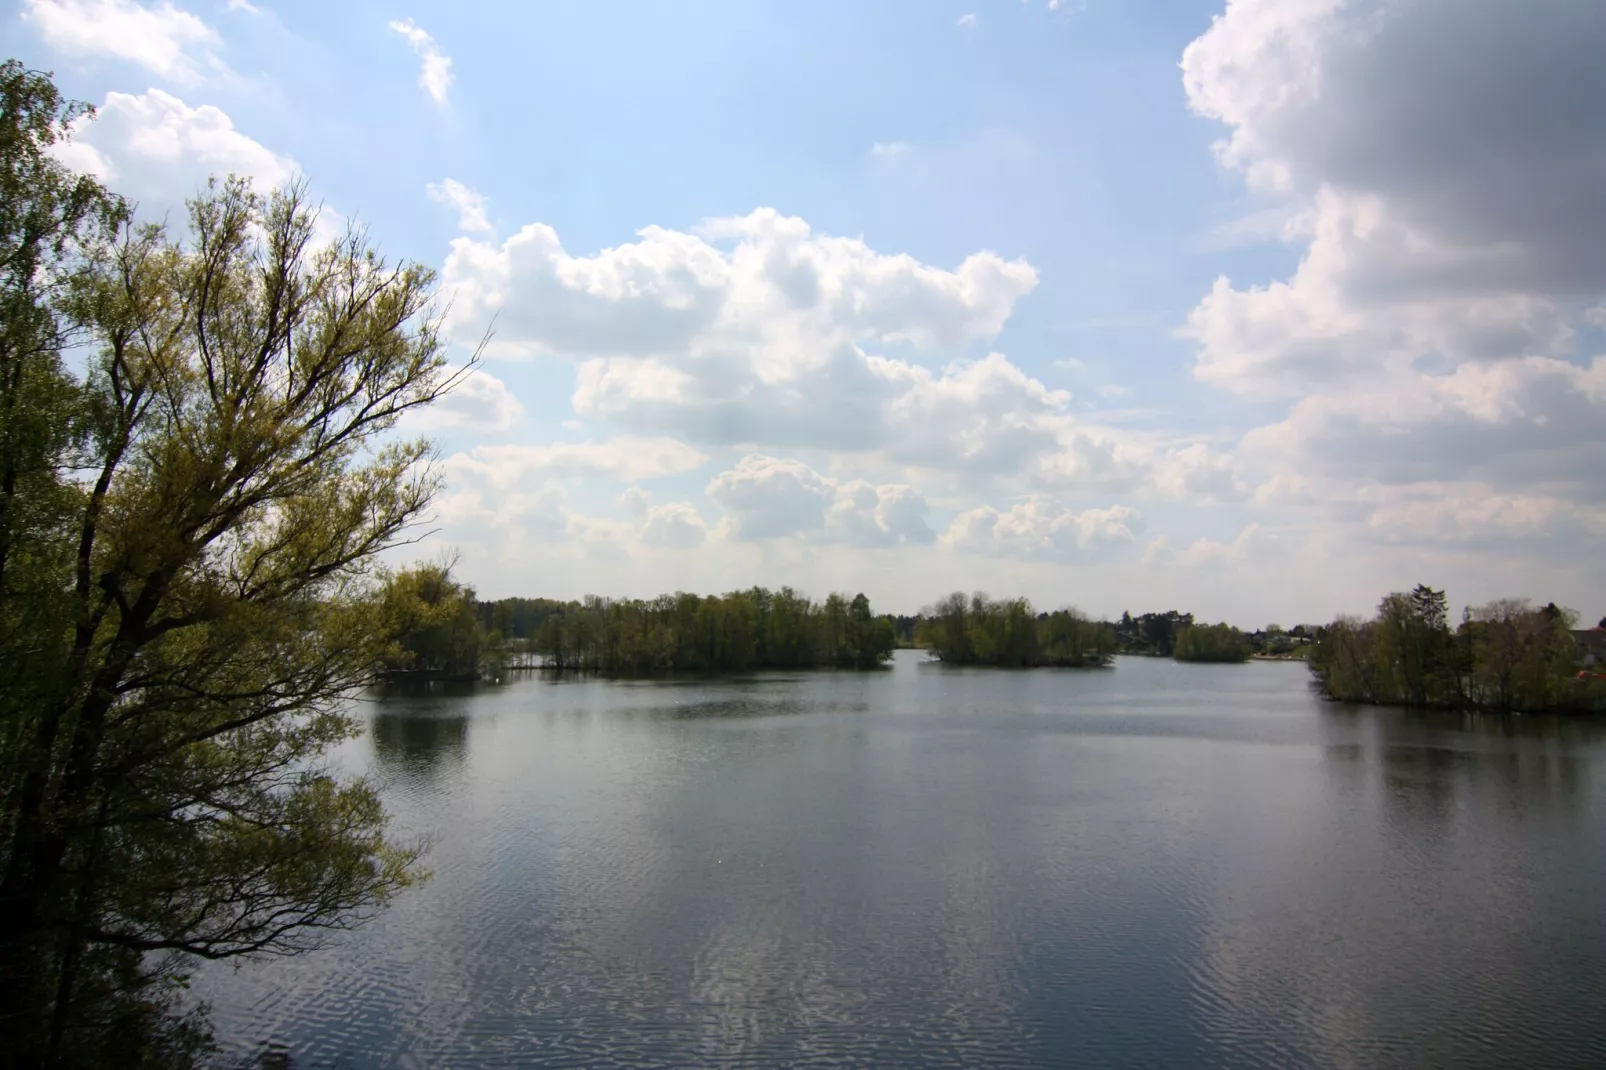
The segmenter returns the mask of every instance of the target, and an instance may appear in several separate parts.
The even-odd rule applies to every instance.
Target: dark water
[[[342,757],[381,776],[401,826],[431,836],[434,880],[334,950],[201,979],[223,1037],[238,1051],[282,1043],[301,1067],[1150,1066],[1606,1067],[1606,728],[1596,724],[1483,720],[1325,706],[1310,697],[1299,665],[1195,666],[1126,658],[1111,672],[954,672],[902,652],[893,673],[782,676],[712,683],[522,682],[465,696],[386,700],[371,707],[371,731]]]

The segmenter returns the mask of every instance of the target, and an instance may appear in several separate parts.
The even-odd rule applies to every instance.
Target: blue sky
[[[1606,613],[1606,429],[1604,127],[1578,100],[1599,98],[1606,14],[1565,0],[998,0],[789,3],[242,3],[238,0],[22,0],[4,16],[5,49],[101,109],[67,157],[169,219],[208,173],[235,170],[268,184],[305,173],[332,220],[360,218],[389,253],[441,269],[458,357],[495,317],[497,340],[473,384],[414,430],[439,436],[446,484],[426,552],[451,544],[482,594],[628,595],[762,583],[866,590],[880,606],[909,611],[957,587],[1110,613],[1176,607],[1249,625],[1364,611],[1389,589],[1429,581],[1461,603],[1522,594]]]

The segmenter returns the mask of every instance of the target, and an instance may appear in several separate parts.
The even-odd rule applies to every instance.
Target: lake
[[[428,838],[433,879],[369,925],[313,956],[204,973],[197,982],[232,1053],[282,1045],[297,1067],[1064,1067],[1553,1067],[1606,1065],[1606,732],[1601,722],[1482,718],[1334,706],[1315,699],[1299,663],[1216,666],[1122,657],[1110,671],[948,669],[901,650],[891,671],[644,682],[520,679],[504,686],[364,703],[369,730],[337,759],[378,776],[401,831]]]

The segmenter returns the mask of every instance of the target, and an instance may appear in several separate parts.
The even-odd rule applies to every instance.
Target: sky
[[[1421,582],[1447,589],[1454,607],[1516,595],[1571,606],[1590,624],[1606,612],[1606,98],[1606,5],[1567,0],[756,0],[484,2],[238,0],[11,0],[0,7],[3,49],[98,108],[62,156],[175,226],[209,174],[238,173],[265,189],[303,175],[332,229],[358,220],[387,254],[438,270],[451,360],[463,364],[490,330],[481,365],[455,394],[402,429],[437,438],[444,486],[414,555],[454,550],[480,596],[636,596],[789,584],[807,593],[863,590],[880,611],[912,612],[957,588],[1108,616],[1174,608],[1247,626],[1320,622]]]

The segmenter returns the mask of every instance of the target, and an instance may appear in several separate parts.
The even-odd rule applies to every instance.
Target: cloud
[[[689,549],[699,546],[708,539],[708,526],[694,505],[684,502],[671,503],[660,506],[652,506],[652,494],[639,486],[631,486],[620,496],[619,501],[633,519],[635,530],[642,543],[649,546],[674,549]]]
[[[1589,504],[1532,493],[1503,493],[1485,484],[1433,484],[1401,488],[1382,495],[1365,520],[1367,535],[1385,543],[1463,549],[1482,549],[1503,553],[1545,547],[1596,545],[1606,534],[1606,510],[1599,503]]]
[[[227,70],[212,50],[221,42],[216,32],[198,17],[164,2],[158,7],[146,7],[132,0],[24,0],[21,18],[36,27],[48,47],[73,56],[109,56],[139,64],[159,76],[184,84],[200,80],[206,70],[221,72]]]
[[[1194,313],[1188,331],[1200,342],[1199,377],[1245,392],[1286,391],[1407,369],[1425,353],[1455,363],[1564,353],[1573,340],[1572,323],[1606,287],[1606,206],[1599,195],[1601,118],[1577,102],[1606,95],[1606,73],[1594,59],[1606,45],[1606,8],[1551,0],[1511,7],[1444,0],[1230,0],[1225,13],[1183,53],[1184,84],[1194,111],[1225,123],[1231,133],[1216,148],[1223,163],[1244,171],[1250,183],[1307,201],[1309,245],[1291,280],[1239,291],[1223,279]]]
[[[619,502],[633,517],[639,518],[645,515],[651,505],[652,496],[650,492],[638,486],[632,486],[620,495]]]
[[[942,545],[954,551],[984,555],[1072,563],[1081,563],[1101,559],[1133,543],[1145,525],[1142,516],[1128,506],[1118,505],[1075,512],[1056,501],[1043,497],[1034,497],[1003,512],[984,506],[957,515],[941,538]]]
[[[1156,459],[1153,481],[1156,488],[1163,496],[1200,501],[1239,501],[1250,495],[1233,455],[1216,452],[1201,442],[1186,446],[1169,450]]]
[[[494,229],[486,214],[486,200],[481,194],[454,179],[446,178],[440,184],[431,183],[426,188],[429,197],[436,202],[456,209],[459,218],[458,227],[465,232],[488,232]]]
[[[503,444],[479,445],[449,457],[444,464],[449,478],[496,490],[512,489],[539,479],[598,478],[628,482],[692,471],[706,462],[708,458],[686,444],[670,439],[625,437],[603,442],[557,443],[539,445]]]
[[[602,442],[531,444],[484,444],[451,455],[441,464],[448,488],[435,502],[438,519],[455,527],[456,537],[463,541],[497,540],[512,549],[529,543],[580,542],[617,551],[633,533],[657,546],[693,546],[690,529],[697,526],[686,510],[675,505],[652,508],[648,492],[632,487],[621,499],[635,519],[634,525],[621,524],[571,510],[566,485],[579,480],[610,480],[628,482],[677,474],[699,468],[708,458],[674,440],[625,438]]]
[[[734,468],[718,475],[707,487],[707,496],[727,510],[726,530],[735,540],[748,541],[803,536],[822,542],[840,542],[862,547],[928,543],[935,538],[926,521],[927,502],[914,488],[901,484],[876,485],[862,480],[842,482],[821,475],[801,462],[754,454],[743,457]]]
[[[888,159],[894,159],[908,152],[910,147],[908,143],[900,140],[889,142],[873,142],[870,152],[872,156]]]
[[[636,241],[587,256],[569,254],[550,227],[532,224],[504,241],[457,238],[443,274],[453,297],[453,330],[468,340],[497,314],[496,356],[556,354],[576,361],[575,411],[637,434],[668,434],[703,444],[882,452],[894,463],[947,470],[974,478],[1043,473],[1060,485],[1071,475],[1111,476],[1120,468],[1106,434],[1072,424],[1068,392],[1050,389],[999,354],[953,360],[936,370],[914,360],[876,354],[879,347],[952,353],[997,334],[1038,277],[1031,265],[985,251],[973,253],[950,270],[879,252],[862,241],[816,234],[805,222],[764,208],[744,217],[711,221],[691,232],[645,227]]]
[[[936,535],[927,522],[929,507],[925,498],[914,487],[904,484],[875,485],[862,479],[836,485],[836,497],[827,514],[827,530],[836,533],[841,540],[857,546],[883,546],[900,544],[927,544],[935,541]]]
[[[1606,97],[1606,7],[1555,0],[1509,5],[1443,0],[1229,0],[1224,13],[1183,53],[1183,81],[1191,109],[1225,127],[1217,158],[1289,208],[1283,238],[1304,247],[1292,274],[1254,287],[1219,279],[1191,313],[1183,332],[1197,344],[1195,377],[1235,393],[1288,401],[1287,415],[1244,436],[1236,461],[1264,475],[1255,500],[1269,506],[1323,509],[1355,537],[1475,546],[1496,545],[1477,533],[1551,528],[1589,546],[1593,511],[1606,497],[1606,358],[1581,353],[1606,289],[1606,210],[1599,150],[1606,120],[1579,102]]]
[[[1256,208],[1240,216],[1218,223],[1196,237],[1191,243],[1193,248],[1200,251],[1218,251],[1270,243],[1290,243],[1309,236],[1304,232],[1310,223],[1310,217],[1295,206],[1285,203],[1276,203]]]
[[[534,224],[504,242],[456,239],[444,273],[454,298],[455,329],[464,333],[499,311],[497,349],[502,356],[561,354],[577,361],[574,411],[636,434],[668,435],[711,446],[868,453],[896,466],[941,472],[975,485],[1004,479],[1037,490],[1101,495],[1140,489],[1166,450],[1072,417],[1070,392],[1049,388],[997,352],[940,366],[875,354],[872,346],[948,351],[996,334],[1037,279],[1030,265],[981,251],[949,271],[871,249],[861,241],[815,235],[805,222],[762,210],[744,218],[714,221],[689,234],[650,226],[634,242],[585,257],[568,254],[551,228]],[[1241,496],[1239,487],[1179,474],[1165,494],[1194,493],[1218,499]]]
[[[93,120],[81,120],[74,128],[74,139],[59,154],[68,165],[97,175],[115,190],[148,209],[173,209],[181,199],[201,189],[209,176],[235,174],[250,178],[262,189],[283,185],[294,178],[298,170],[294,160],[272,151],[237,129],[225,111],[210,105],[191,107],[179,98],[156,88],[141,95],[109,92]]]
[[[701,516],[694,507],[686,503],[673,503],[649,508],[642,517],[639,527],[640,538],[646,545],[675,549],[690,549],[698,546],[707,540],[708,529]]]
[[[968,13],[960,16],[956,21],[956,25],[962,28],[969,29],[975,27],[977,23],[977,15],[973,13]]]
[[[811,468],[799,462],[758,455],[750,455],[741,459],[736,468],[718,475],[708,486],[707,495],[730,513],[734,537],[745,540],[773,538],[821,530],[825,525],[826,508],[835,496],[834,487]]]
[[[389,21],[389,28],[406,39],[421,62],[419,85],[438,105],[444,105],[454,78],[452,71],[453,61],[443,53],[432,36],[420,28],[410,19]]]
[[[1403,484],[1449,480],[1485,483],[1502,492],[1531,492],[1536,486],[1594,501],[1606,501],[1606,357],[1585,366],[1551,358],[1534,357],[1461,367],[1447,375],[1414,377],[1369,388],[1308,396],[1295,405],[1286,418],[1245,435],[1242,452],[1265,468],[1296,470],[1305,476],[1378,484]]]
[[[520,541],[551,542],[564,540],[580,527],[576,516],[567,506],[567,493],[556,480],[537,478],[502,488],[463,478],[460,472],[449,478],[447,490],[434,500],[435,515],[445,523],[460,526],[460,530],[477,540],[495,532]]]
[[[231,11],[239,11],[252,16],[259,16],[263,14],[263,9],[252,3],[247,0],[228,0],[227,9]]]
[[[430,406],[410,412],[406,418],[407,427],[421,431],[430,431],[456,428],[489,434],[505,432],[522,420],[525,414],[524,407],[502,380],[477,367],[448,394]],[[448,367],[446,374],[455,374],[458,369]]]
[[[1250,524],[1241,530],[1232,542],[1225,543],[1203,538],[1191,542],[1171,563],[1183,568],[1196,568],[1217,569],[1248,563],[1262,558],[1273,551],[1274,545],[1265,538],[1259,524]]]
[[[803,221],[764,208],[743,217],[712,220],[688,232],[648,226],[632,242],[585,256],[566,251],[553,228],[533,223],[505,240],[460,237],[454,241],[443,274],[453,300],[452,330],[467,342],[496,314],[495,356],[559,355],[575,362],[574,412],[633,435],[673,437],[705,447],[734,447],[749,453],[809,450],[862,455],[871,469],[909,472],[905,480],[938,473],[950,491],[1013,488],[1066,496],[1148,492],[1225,501],[1246,494],[1219,454],[1211,454],[1208,469],[1192,470],[1185,442],[1157,443],[1137,434],[1089,424],[1071,413],[1069,391],[1050,388],[999,353],[933,361],[926,355],[963,353],[997,334],[1038,279],[1031,265],[980,250],[950,270],[875,250],[863,241],[817,234]],[[819,504],[798,496],[792,504],[823,515],[834,499],[824,491]],[[1169,484],[1153,484],[1163,464]]]
[[[467,238],[454,241],[444,275],[458,296],[457,322],[471,335],[479,332],[474,325],[500,309],[503,354],[557,353],[570,356],[716,356],[721,348],[758,346],[758,370],[772,379],[825,361],[840,344],[859,341],[945,347],[998,333],[1019,298],[1036,286],[1037,272],[1022,260],[1007,261],[989,251],[970,255],[953,272],[922,264],[910,257],[878,254],[859,239],[815,235],[804,221],[762,208],[745,217],[712,220],[690,234],[651,225],[638,233],[638,240],[587,257],[569,255],[550,226],[531,223],[501,244]]]

